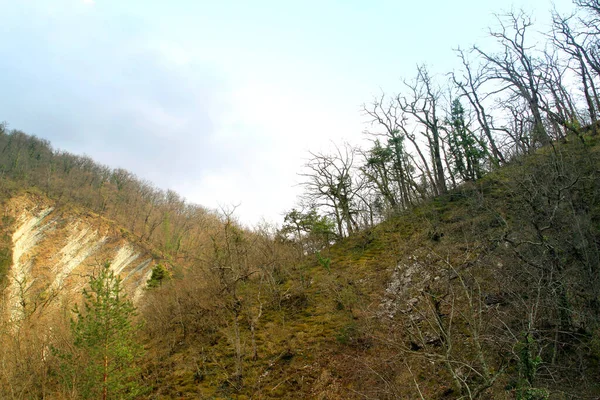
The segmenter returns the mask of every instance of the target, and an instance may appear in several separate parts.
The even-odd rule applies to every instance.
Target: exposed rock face
[[[431,279],[431,274],[414,256],[409,258],[409,263],[400,263],[394,270],[383,297],[379,306],[379,316],[391,319],[395,317],[397,313],[408,313],[418,302],[421,296],[421,292],[426,285]]]
[[[110,222],[99,216],[75,211],[58,209],[48,200],[38,196],[24,195],[10,200],[7,206],[7,211],[14,221],[12,240],[13,263],[7,278],[7,286],[4,292],[5,316],[16,324],[25,316],[42,308],[50,310],[62,307],[70,307],[81,295],[81,289],[87,284],[89,275],[106,262],[110,262],[115,273],[121,276],[125,291],[134,302],[139,300],[151,272],[152,258],[145,249],[126,240],[120,230]]]

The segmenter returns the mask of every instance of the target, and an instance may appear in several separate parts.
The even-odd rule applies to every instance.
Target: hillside
[[[127,240],[119,229],[101,217],[89,212],[79,212],[64,206],[58,210],[55,203],[41,196],[28,193],[10,199],[4,204],[5,234],[11,238],[12,265],[6,277],[7,285],[5,289],[6,318],[16,325],[39,307],[54,308],[60,304],[69,304],[69,298],[76,298],[87,282],[87,275],[105,261],[110,262],[115,272],[121,275],[127,292],[136,301],[141,297],[143,288],[150,277],[154,261],[148,250]]]
[[[423,64],[392,93],[383,93],[361,108],[366,125],[360,146],[346,142],[310,153],[299,173],[301,194],[280,225],[264,223],[250,230],[237,221],[235,207],[212,210],[188,202],[172,190],[162,190],[128,172],[53,148],[47,141],[0,124],[0,206],[0,399],[297,399],[500,399],[533,400],[600,399],[600,129],[598,0],[576,0],[574,14],[551,13],[551,25],[538,30],[531,15],[519,9],[496,15],[485,42],[456,50],[460,68],[441,75]],[[181,131],[182,144],[188,144],[184,127],[165,127],[170,135]],[[291,183],[264,177],[275,189]]]
[[[318,254],[293,261],[269,283],[256,279],[240,287],[241,310],[223,303],[224,315],[207,307],[211,298],[183,298],[198,307],[204,322],[184,313],[182,322],[195,334],[162,330],[152,335],[153,365],[159,398],[228,398],[428,398],[597,398],[598,333],[597,304],[598,227],[598,151],[593,138],[582,144],[579,140],[542,149],[534,155],[520,159],[478,181],[421,204],[373,228],[351,236]],[[152,324],[169,326],[168,305],[162,303],[162,313]],[[242,378],[237,376],[236,346],[240,346]],[[233,330],[232,318],[240,323],[239,339]]]
[[[483,178],[416,205],[371,228],[360,231],[315,254],[306,253],[301,243],[286,240],[269,227],[251,232],[240,228],[229,213],[215,220],[200,238],[182,236],[182,245],[167,247],[162,236],[148,239],[125,228],[117,221],[98,214],[76,199],[60,203],[15,178],[5,178],[3,206],[3,230],[5,262],[1,398],[69,398],[57,375],[58,361],[48,348],[68,346],[70,309],[79,296],[87,274],[106,260],[123,276],[127,294],[135,300],[143,326],[139,339],[146,349],[140,379],[148,390],[144,398],[408,398],[570,399],[598,397],[599,324],[600,156],[595,135],[547,146],[530,155],[517,158]],[[153,264],[167,264],[172,278],[152,289],[145,287]],[[192,257],[187,242],[201,244]],[[189,225],[189,233],[200,228]]]

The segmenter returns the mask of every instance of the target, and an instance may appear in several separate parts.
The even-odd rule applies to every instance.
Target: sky
[[[284,212],[294,207],[302,179],[299,175],[310,151],[321,151],[340,141],[358,142],[369,124],[360,107],[382,94],[400,91],[402,79],[415,77],[417,64],[423,64],[440,76],[459,67],[453,49],[485,41],[487,28],[495,23],[493,14],[521,7],[533,13],[537,29],[544,30],[552,3],[546,0],[512,0],[398,1],[372,0],[271,1],[195,0],[0,0],[0,120],[17,129],[49,140],[55,148],[87,156],[114,168],[124,168],[162,189],[173,189],[191,202],[211,208],[237,206],[237,217],[248,226],[263,220],[280,223]],[[571,10],[570,0],[555,0],[558,11]]]

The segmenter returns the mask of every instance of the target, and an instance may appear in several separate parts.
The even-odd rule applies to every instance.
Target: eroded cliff
[[[6,201],[4,215],[11,220],[12,264],[6,277],[4,295],[4,316],[16,324],[24,318],[40,309],[51,310],[69,307],[77,300],[90,275],[100,266],[106,262],[110,262],[112,270],[123,279],[124,290],[135,302],[139,301],[151,272],[153,261],[148,251],[138,244],[130,242],[115,224],[95,214],[58,206],[54,202],[38,195],[24,194]]]

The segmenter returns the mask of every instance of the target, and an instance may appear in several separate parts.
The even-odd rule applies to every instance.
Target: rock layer
[[[139,301],[153,265],[152,258],[146,249],[125,239],[124,234],[111,222],[97,215],[58,207],[50,201],[42,197],[28,194],[11,199],[8,203],[6,209],[14,221],[12,239],[12,266],[7,277],[7,286],[4,292],[5,316],[15,323],[41,309],[48,310],[70,306],[81,298],[81,291],[88,281],[90,275],[106,262],[110,263],[114,272],[122,278],[125,292],[135,301]]]

